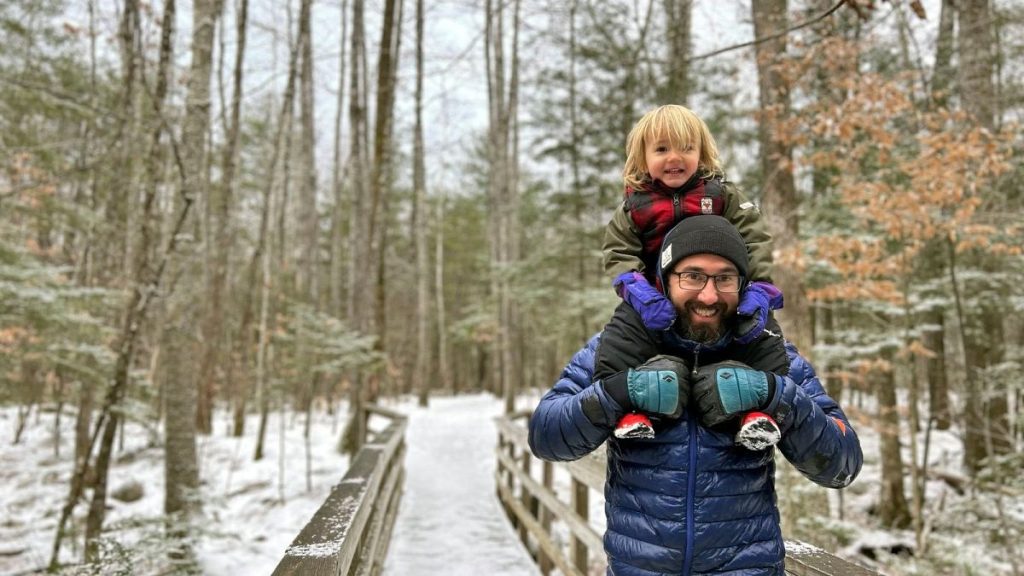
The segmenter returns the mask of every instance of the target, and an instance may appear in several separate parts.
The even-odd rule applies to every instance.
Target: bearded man
[[[784,342],[773,318],[760,338],[746,345],[735,342],[736,310],[748,274],[748,253],[739,232],[725,218],[710,215],[685,218],[666,235],[660,255],[660,277],[663,289],[678,313],[675,325],[664,331],[649,331],[631,305],[620,304],[606,328],[574,356],[553,388],[540,401],[529,424],[529,442],[534,455],[553,462],[579,459],[607,441],[607,473],[605,489],[606,532],[603,536],[609,575],[632,576],[715,574],[737,576],[783,576],[785,552],[774,485],[776,449],[808,479],[828,488],[849,486],[861,469],[863,457],[857,436],[838,404],[827,395],[811,366],[790,343]],[[751,411],[767,412],[777,422],[781,438],[775,447],[752,451],[734,442],[741,415]],[[617,421],[629,411],[649,415],[655,431],[653,438],[616,438],[612,433]]]

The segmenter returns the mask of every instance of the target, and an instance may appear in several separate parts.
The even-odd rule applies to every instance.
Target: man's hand
[[[762,409],[769,404],[775,393],[776,383],[774,374],[753,369],[742,363],[734,361],[726,361],[699,368],[693,378],[692,393],[702,424],[707,427],[712,427],[728,421],[745,412],[757,409]]]
[[[643,323],[648,329],[656,331],[664,330],[672,326],[677,316],[673,305],[662,293],[648,283],[645,277],[639,272],[631,271],[619,275],[613,283],[616,293],[640,314]]]
[[[744,291],[736,311],[737,323],[737,334],[736,341],[740,344],[748,344],[758,338],[764,330],[768,317],[769,311],[781,309],[785,303],[781,290],[771,283],[758,281],[750,283]]]
[[[606,379],[604,383],[605,390],[627,411],[636,411],[662,415],[672,418],[678,418],[685,409],[690,391],[689,370],[680,358],[659,354],[635,369],[631,369]]]

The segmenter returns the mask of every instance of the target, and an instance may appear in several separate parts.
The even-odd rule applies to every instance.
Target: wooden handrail
[[[590,523],[586,504],[591,491],[603,498],[606,466],[606,453],[603,445],[579,461],[554,464],[554,468],[568,472],[570,503],[560,499],[551,473],[544,474],[544,479],[539,481],[528,472],[533,467],[523,462],[538,461],[528,447],[528,432],[524,424],[530,416],[530,411],[521,411],[495,419],[498,437],[496,479],[498,496],[510,521],[519,529],[524,545],[534,554],[543,574],[548,575],[553,565],[566,575],[581,576],[589,573],[604,572],[605,558],[600,534]],[[798,541],[786,541],[786,573],[791,576],[879,576],[875,572],[835,556],[819,548]],[[558,543],[560,539],[552,531],[552,521],[559,522],[562,529],[568,532],[568,546]]]
[[[321,575],[380,574],[398,507],[404,475],[405,431],[408,422],[403,414],[375,405],[368,405],[365,410],[391,420],[387,426],[360,449],[353,458],[344,476],[286,551],[284,557],[273,572],[273,576],[294,575]]]

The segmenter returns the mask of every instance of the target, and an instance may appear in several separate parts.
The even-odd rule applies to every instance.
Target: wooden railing
[[[509,519],[517,529],[521,540],[534,557],[545,576],[555,569],[568,576],[583,576],[591,574],[605,574],[605,565],[602,536],[590,517],[592,491],[597,494],[595,502],[603,501],[606,464],[604,446],[576,462],[555,464],[539,460],[532,455],[528,445],[526,424],[531,412],[522,411],[496,419],[498,437],[496,479],[498,495]],[[813,546],[793,541],[787,541],[786,570],[790,576],[877,576],[875,572],[841,559]]]
[[[351,460],[348,470],[340,482],[334,487],[324,503],[288,548],[272,575],[375,575],[381,573],[402,490],[404,467],[406,416],[378,406],[368,406],[367,411],[390,420],[387,426],[368,440]]]

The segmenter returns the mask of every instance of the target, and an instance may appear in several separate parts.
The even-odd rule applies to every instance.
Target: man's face
[[[714,279],[709,278],[703,288],[699,290],[681,288],[678,274],[684,272],[697,272],[712,276],[730,274],[735,275],[739,273],[732,262],[720,256],[709,254],[698,254],[679,260],[667,278],[670,299],[677,311],[682,329],[682,334],[685,338],[702,343],[712,343],[720,339],[725,332],[726,323],[735,313],[739,300],[739,292],[720,292],[716,288]]]

